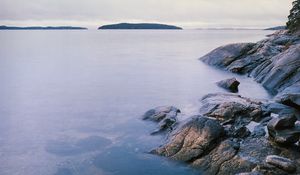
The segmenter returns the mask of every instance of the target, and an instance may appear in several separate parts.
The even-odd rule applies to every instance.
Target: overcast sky
[[[20,25],[24,26],[31,25],[72,25],[94,27],[109,23],[124,22],[158,22],[178,25],[187,28],[214,27],[248,27],[261,28],[285,24],[293,0],[79,0],[0,0],[0,25]]]

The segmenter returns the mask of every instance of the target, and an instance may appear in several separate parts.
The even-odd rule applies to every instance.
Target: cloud
[[[100,25],[105,23],[126,21],[147,22],[159,22],[170,23],[187,26],[200,27],[227,27],[231,26],[242,27],[263,27],[277,25],[282,25],[285,21],[291,7],[292,0],[201,0],[87,0],[83,1],[73,0],[28,0],[24,2],[24,0],[0,0],[0,22],[12,24],[15,23],[21,24],[25,23],[36,24],[52,23],[79,24]]]

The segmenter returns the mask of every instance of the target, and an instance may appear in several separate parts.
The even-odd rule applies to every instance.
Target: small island
[[[6,26],[2,25],[4,26],[0,26],[0,30],[87,30],[87,28],[81,27],[65,26],[49,26],[45,27],[39,26],[21,27],[11,26]]]
[[[120,24],[116,24],[104,25],[98,28],[98,30],[107,30],[116,29],[133,30],[131,29],[138,30],[148,29],[153,30],[182,30],[182,28],[180,27],[175,26],[171,25],[162,24],[150,23],[118,23]]]

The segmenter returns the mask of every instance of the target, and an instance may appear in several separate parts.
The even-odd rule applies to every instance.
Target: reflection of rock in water
[[[97,136],[92,136],[76,141],[73,140],[69,141],[60,140],[58,141],[50,141],[46,147],[47,152],[61,156],[69,156],[76,155],[88,152],[100,150],[107,146],[111,144],[110,140],[103,137]]]

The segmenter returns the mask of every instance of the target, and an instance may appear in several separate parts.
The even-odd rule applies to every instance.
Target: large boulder
[[[193,116],[183,124],[172,134],[167,143],[160,147],[152,151],[152,153],[163,156],[168,157],[172,159],[186,162],[194,159],[198,157],[202,156],[208,152],[213,148],[215,144],[219,142],[223,134],[223,127],[215,120],[206,117],[200,116]]]
[[[218,86],[223,88],[229,91],[234,93],[238,92],[238,87],[240,84],[240,82],[235,78],[231,78],[229,79],[224,80],[217,82],[217,84]]]

